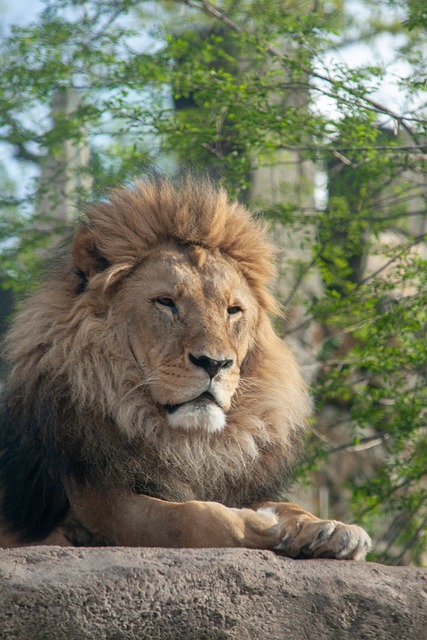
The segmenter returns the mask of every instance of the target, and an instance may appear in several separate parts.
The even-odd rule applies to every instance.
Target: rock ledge
[[[199,550],[35,547],[0,551],[0,640],[202,640],[246,640],[361,639],[407,640],[424,638],[427,627],[427,571],[422,569],[385,567],[377,564],[322,560],[290,560],[266,551],[223,549]]]

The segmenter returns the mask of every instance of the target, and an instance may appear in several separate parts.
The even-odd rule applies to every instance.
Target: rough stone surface
[[[427,637],[427,570],[413,568],[391,568],[372,563],[320,560],[289,560],[265,551],[238,550],[232,549],[196,550],[106,548],[101,549],[45,547],[9,550],[0,550],[0,640],[146,640],[255,639],[259,640],[348,639],[420,640]]]

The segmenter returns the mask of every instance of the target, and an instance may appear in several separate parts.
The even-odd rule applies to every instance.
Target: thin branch
[[[321,248],[316,252],[311,261],[306,264],[299,274],[294,283],[286,299],[282,304],[285,307],[289,306],[293,300],[300,286],[304,280],[309,271],[315,266],[317,261],[321,254],[324,249],[324,243]]]
[[[10,128],[10,134],[6,135],[0,136],[0,140],[8,143],[15,147],[15,155],[16,157],[36,163],[40,163],[42,157],[34,153],[29,151],[25,145],[26,137],[21,131],[20,126],[10,114],[4,115],[3,114],[4,125]]]
[[[359,518],[361,519],[367,514],[377,508],[380,502],[383,504],[387,504],[387,500],[395,493],[414,482],[416,478],[406,478],[401,482],[393,486],[386,491],[382,496],[376,495],[377,501],[372,503],[360,512],[359,513]]]
[[[303,330],[310,326],[314,319],[315,318],[311,315],[308,319],[291,328],[284,331],[284,335],[285,337],[295,333],[301,330]]]
[[[9,207],[17,207],[27,202],[27,199],[23,198],[5,197],[1,197],[0,200],[0,206]]]
[[[364,451],[383,444],[391,437],[387,432],[382,433],[384,434],[361,438],[359,441],[359,444],[355,445],[354,442],[348,442],[331,448],[327,450],[327,454],[331,454],[340,451],[345,450],[351,452],[359,452]]]
[[[374,272],[370,274],[363,279],[358,283],[357,288],[359,288],[377,276],[398,260],[411,248],[422,242],[427,238],[427,234],[421,234],[423,235],[416,236],[412,242],[406,244],[398,254],[389,260],[383,265]]]
[[[202,143],[202,146],[208,150],[210,152],[217,157],[222,160],[224,157],[223,153],[219,150],[215,148],[211,145],[208,143]]]
[[[203,11],[209,15],[215,18],[220,20],[229,27],[238,33],[243,33],[243,29],[234,22],[222,11],[213,5],[209,2],[204,0],[197,2],[193,0],[180,0],[181,3],[193,8]]]
[[[400,554],[393,560],[393,564],[399,565],[409,548],[415,544],[422,533],[425,531],[427,523],[427,515],[421,523],[414,533],[404,546]]]
[[[43,157],[36,154],[32,153],[26,148],[24,144],[15,141],[11,143],[16,147],[15,157],[25,160],[30,161],[36,164],[40,163]]]

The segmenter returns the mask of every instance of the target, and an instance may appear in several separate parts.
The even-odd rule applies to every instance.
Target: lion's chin
[[[174,412],[167,415],[168,422],[171,427],[189,430],[200,429],[212,433],[222,431],[226,423],[226,418],[222,409],[217,405],[213,403],[199,405],[191,403],[186,403],[175,410]]]

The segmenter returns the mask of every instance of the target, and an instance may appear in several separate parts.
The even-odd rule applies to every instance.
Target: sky
[[[35,18],[44,4],[39,0],[16,0],[14,3],[9,0],[1,0],[0,5],[0,23],[2,32],[4,32],[5,27],[7,27],[11,24],[19,24],[24,25],[31,21]]]

